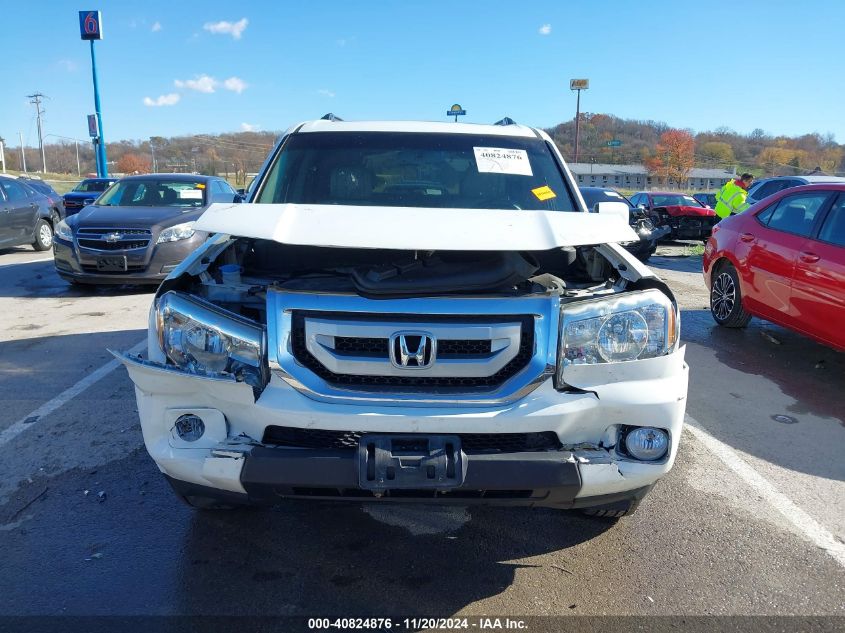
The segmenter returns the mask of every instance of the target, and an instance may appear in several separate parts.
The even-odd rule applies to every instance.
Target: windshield
[[[171,181],[156,179],[132,179],[119,181],[96,202],[100,206],[170,207],[200,207],[204,205],[205,197],[205,184],[186,181]]]
[[[689,195],[673,194],[657,194],[652,196],[652,203],[654,207],[671,206],[685,206],[702,207],[702,204]]]
[[[292,135],[276,158],[255,202],[420,207],[506,209],[577,211],[572,197],[549,147],[540,139],[464,134],[361,132],[318,132]]]
[[[593,210],[595,204],[601,202],[625,202],[631,209],[633,206],[627,198],[614,190],[608,189],[585,188],[580,190],[586,204],[588,210]]]
[[[83,180],[72,190],[76,192],[101,192],[106,190],[111,183],[110,181],[100,180]]]

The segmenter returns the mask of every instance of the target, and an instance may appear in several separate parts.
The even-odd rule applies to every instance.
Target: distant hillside
[[[246,174],[258,171],[279,132],[238,132],[215,135],[188,135],[168,138],[158,137],[143,141],[122,141],[106,144],[112,172],[150,171],[154,157],[157,171],[196,171],[209,174],[226,175],[242,185],[247,179]],[[809,172],[819,166],[825,173],[845,173],[845,146],[836,143],[832,135],[808,134],[796,137],[774,137],[759,129],[748,135],[740,135],[726,127],[710,132],[692,133],[695,141],[694,162],[696,166],[748,170],[758,175],[789,175]],[[642,164],[654,159],[661,134],[671,129],[663,122],[622,119],[612,115],[582,113],[579,161],[620,164]],[[77,172],[76,148],[73,143],[45,144],[48,171],[73,175]],[[566,121],[548,130],[567,160],[574,159],[574,121]],[[85,142],[79,144],[80,169],[83,174],[95,171],[92,144]],[[41,170],[41,157],[37,148],[26,148],[26,163],[29,171]],[[20,170],[20,153],[18,148],[6,146],[7,169]],[[613,140],[622,141],[619,147],[608,147],[607,142]]]
[[[798,137],[771,136],[760,128],[747,135],[739,134],[727,128],[719,128],[715,131],[697,133],[687,130],[695,139],[695,166],[729,168],[736,166],[738,170],[749,170],[759,175],[791,175],[809,172],[818,167],[828,174],[845,172],[845,147],[835,142],[833,135],[806,134]],[[588,162],[622,164],[628,163],[641,164],[654,155],[660,136],[670,128],[663,122],[622,119],[612,115],[582,113],[580,127],[579,162]],[[573,160],[574,150],[575,125],[572,119],[547,130],[567,160]],[[608,147],[607,142],[613,140],[621,141],[620,147]]]

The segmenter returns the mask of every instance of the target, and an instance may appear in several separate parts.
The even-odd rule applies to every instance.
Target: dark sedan
[[[86,178],[79,183],[72,190],[63,196],[64,207],[68,216],[76,213],[86,205],[91,203],[112,184],[118,180],[115,178]]]
[[[64,206],[63,197],[55,191],[51,185],[44,181],[38,178],[34,178],[26,176],[19,176],[18,180],[36,191],[46,197],[50,205],[52,213],[56,218],[55,223],[64,218],[66,213]]]
[[[25,180],[7,176],[0,176],[0,249],[29,244],[39,251],[48,250],[52,244],[54,225],[59,222],[59,217],[53,209],[48,198],[26,184]]]
[[[58,275],[73,283],[104,284],[158,284],[191,252],[208,236],[193,229],[195,221],[214,202],[236,202],[242,199],[227,182],[220,178],[187,174],[157,174],[126,177],[117,182],[92,204],[58,224],[54,241],[54,258]]]
[[[624,196],[613,189],[598,187],[580,187],[579,189],[588,209],[592,211],[598,202],[623,202],[628,205],[630,225],[641,239],[635,242],[622,243],[625,248],[643,262],[647,261],[656,249],[657,241],[669,233],[669,227],[656,228],[643,210],[637,208]]]

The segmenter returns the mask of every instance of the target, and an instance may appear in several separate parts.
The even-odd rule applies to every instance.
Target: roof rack
[[[338,117],[332,113],[328,113],[321,117],[321,120],[326,120],[334,122],[336,121],[341,122],[344,120],[339,117]]]
[[[504,126],[513,125],[517,125],[517,122],[515,121],[511,118],[506,116],[500,120],[495,123],[494,125]]]

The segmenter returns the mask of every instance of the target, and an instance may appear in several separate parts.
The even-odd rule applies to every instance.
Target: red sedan
[[[727,218],[716,225],[706,246],[703,261],[704,279],[710,291],[711,312],[717,324],[728,327],[744,327],[753,315],[802,333],[830,346],[845,351],[845,327],[842,322],[845,311],[845,184],[819,184],[786,189],[759,202],[743,213]]]
[[[644,192],[635,193],[630,202],[636,207],[642,207],[647,213],[655,226],[659,228],[665,226],[670,227],[669,239],[700,239],[705,240],[709,237],[712,227],[719,219],[714,210],[704,205],[690,195],[676,192]]]

